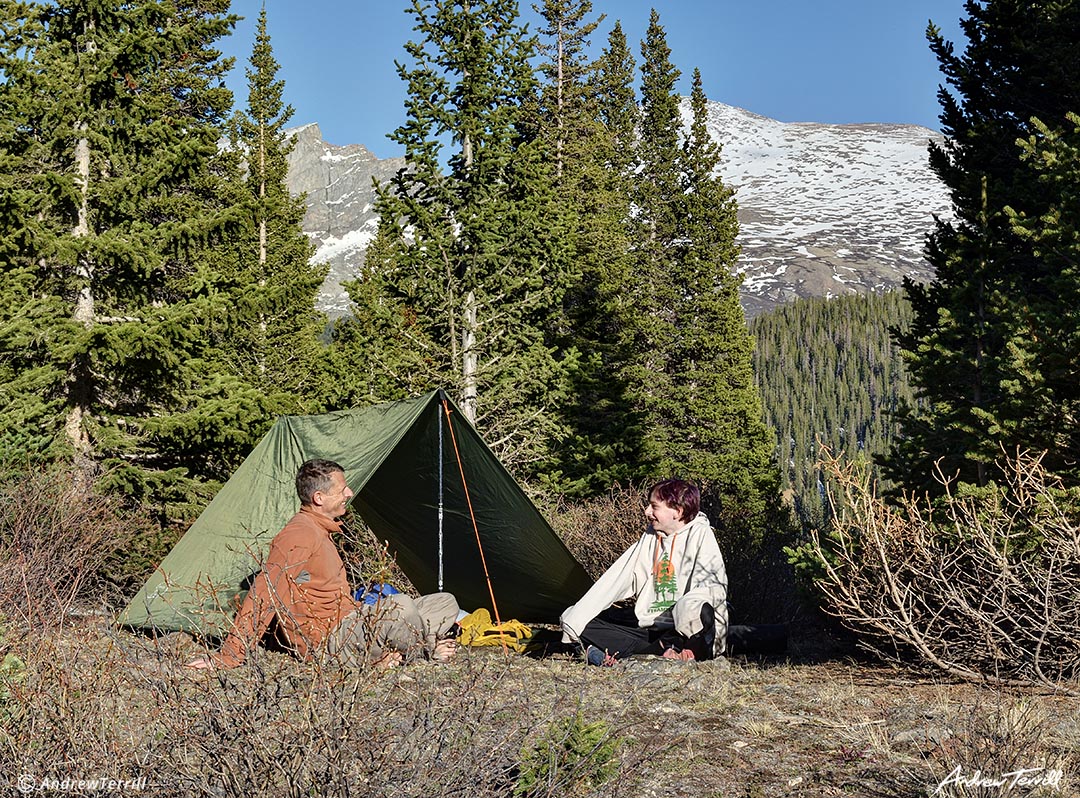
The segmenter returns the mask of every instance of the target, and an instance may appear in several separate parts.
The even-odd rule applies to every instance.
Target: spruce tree
[[[406,248],[405,236],[397,221],[383,215],[379,221],[376,235],[364,253],[364,270],[354,279],[343,283],[354,313],[334,322],[331,355],[337,391],[332,403],[337,406],[410,398],[443,384],[444,364],[435,355],[437,348],[436,342],[428,338],[427,325],[423,325],[406,298],[396,291],[396,259]]]
[[[1080,108],[1080,65],[1075,44],[1080,33],[1080,6],[1077,2],[994,0],[966,3],[967,17],[960,23],[969,43],[961,56],[932,24],[927,35],[949,87],[939,90],[945,142],[930,147],[930,165],[951,190],[955,220],[939,220],[928,241],[927,256],[936,272],[929,285],[905,285],[914,313],[911,328],[899,334],[923,408],[906,412],[901,439],[885,463],[887,474],[908,488],[940,489],[933,477],[935,461],[945,473],[975,484],[985,484],[994,476],[990,464],[1004,453],[1023,448],[1049,452],[1045,463],[1052,471],[1077,477],[1076,463],[1059,447],[1072,424],[1062,409],[1074,394],[1077,375],[1073,367],[1050,367],[1059,331],[1055,321],[1068,314],[1059,282],[1062,264],[1035,251],[1034,241],[1015,231],[1006,208],[1028,219],[1044,218],[1060,199],[1041,186],[1039,171],[1024,159],[1016,141],[1039,135],[1034,117],[1054,129],[1062,127],[1066,113]]]
[[[670,391],[668,400],[677,433],[671,436],[662,451],[661,468],[666,471],[683,468],[724,497],[725,511],[763,532],[766,514],[778,493],[779,474],[773,462],[775,438],[764,424],[762,402],[753,374],[753,345],[739,297],[740,280],[735,272],[737,257],[737,208],[732,191],[717,175],[721,149],[710,137],[706,126],[707,102],[699,70],[694,69],[690,101],[691,125],[681,152],[677,231],[672,247],[676,263],[669,279],[680,299],[674,319],[675,337],[668,362]]]
[[[247,175],[243,190],[235,202],[249,214],[230,249],[229,275],[235,283],[232,316],[223,340],[224,367],[265,394],[275,414],[310,413],[324,409],[330,388],[329,363],[325,346],[319,341],[328,321],[314,306],[328,267],[310,265],[314,247],[301,228],[305,211],[303,198],[290,196],[286,183],[289,155],[295,143],[285,130],[294,110],[283,102],[284,82],[277,77],[278,69],[267,28],[266,9],[261,10],[257,23],[256,36],[246,75],[248,80],[247,109],[235,115],[231,129],[233,149],[243,156]]]
[[[643,459],[648,465],[670,467],[666,455],[674,436],[685,434],[681,409],[673,393],[671,356],[677,343],[677,309],[687,298],[680,295],[675,281],[680,265],[674,243],[678,238],[678,209],[680,188],[681,129],[678,97],[674,89],[680,73],[670,62],[671,52],[657,12],[653,9],[645,40],[641,44],[641,111],[635,182],[632,195],[635,208],[633,220],[634,280],[629,300],[636,323],[632,332],[636,357],[629,382],[635,392],[635,401],[644,416]]]
[[[707,102],[699,73],[695,70],[690,101],[691,123],[684,135],[676,86],[679,72],[671,63],[665,33],[654,10],[642,49],[642,107],[634,194],[633,235],[634,267],[632,332],[637,355],[629,384],[635,387],[634,398],[644,420],[643,461],[653,472],[685,475],[700,481],[722,505],[712,511],[731,530],[759,540],[776,518],[779,474],[771,460],[775,444],[763,423],[761,399],[752,374],[752,344],[738,296],[736,203],[717,173],[720,150],[707,134]]]
[[[417,331],[411,338],[384,342],[383,355],[396,364],[409,360],[408,352],[393,356],[387,350],[431,345],[422,355],[429,362],[430,386],[448,388],[468,418],[482,430],[509,467],[526,476],[565,435],[557,412],[566,398],[567,370],[573,363],[557,354],[550,337],[567,279],[565,214],[553,189],[551,159],[536,127],[537,86],[531,63],[536,44],[519,24],[517,4],[511,0],[414,2],[411,9],[420,39],[406,44],[409,63],[397,67],[408,88],[407,121],[390,136],[404,148],[407,164],[378,195],[380,218],[398,225],[408,234],[396,238],[381,286],[391,295],[377,307],[398,308]],[[366,323],[368,309],[356,305],[353,312],[361,326]]]
[[[592,99],[588,93],[587,81],[592,67],[587,56],[589,38],[604,17],[587,22],[587,18],[592,12],[591,0],[545,0],[541,6],[533,6],[547,24],[539,30],[541,38],[538,50],[544,58],[538,68],[545,81],[541,89],[540,111],[543,122],[542,134],[553,157],[556,183],[562,187],[577,182],[567,174],[570,168],[579,171],[594,145],[597,135],[595,115],[590,109]]]
[[[1080,346],[1080,227],[1075,220],[1080,219],[1080,114],[1068,113],[1065,124],[1057,130],[1037,119],[1033,120],[1034,131],[1021,144],[1023,163],[1034,171],[1037,182],[1048,201],[1041,215],[1018,212],[1010,207],[1005,207],[1015,233],[1032,247],[1032,253],[1043,266],[1046,289],[1041,302],[1034,296],[1029,311],[1035,329],[1022,338],[1014,338],[1011,354],[1015,376],[1010,386],[1010,396],[1022,398],[1026,404],[1028,426],[1041,430],[1040,444],[1046,447],[1051,466],[1074,483],[1080,476]]]
[[[215,374],[206,342],[227,305],[210,251],[239,220],[226,198],[235,175],[217,150],[232,96],[222,85],[228,64],[212,46],[233,27],[226,0],[202,0],[165,5],[145,0],[120,5],[67,0],[18,8],[24,38],[5,47],[5,62],[4,116],[14,113],[19,124],[4,127],[4,157],[16,157],[0,206],[19,210],[5,217],[1,240],[14,243],[0,264],[14,301],[0,321],[0,359],[7,378],[0,417],[6,444],[24,460],[61,455],[72,458],[77,479],[84,485],[96,478],[126,491],[133,500],[152,499],[170,516],[172,504],[192,502],[204,480],[222,476],[234,451],[248,448],[262,414],[263,397],[229,375]]]
[[[628,229],[636,104],[633,89],[633,66],[620,25],[616,25],[607,48],[594,64],[584,50],[599,21],[585,21],[593,6],[588,0],[547,0],[539,10],[548,25],[541,29],[541,50],[548,58],[539,66],[543,79],[540,108],[540,129],[555,157],[555,182],[567,213],[566,242],[575,270],[564,301],[564,320],[559,326],[557,339],[563,352],[580,354],[579,366],[571,372],[572,386],[562,413],[569,434],[542,468],[547,485],[565,495],[592,495],[640,473],[640,423],[627,391],[627,374],[634,353],[629,345],[624,299],[632,268]],[[624,126],[608,127],[607,120],[618,119]]]

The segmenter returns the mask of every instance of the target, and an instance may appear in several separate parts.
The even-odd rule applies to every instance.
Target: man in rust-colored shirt
[[[349,664],[368,664],[380,667],[392,666],[421,655],[444,660],[453,654],[454,642],[441,639],[454,625],[459,610],[455,598],[444,592],[413,599],[401,594],[385,597],[375,606],[355,602],[342,559],[330,535],[341,531],[337,520],[354,494],[346,483],[343,468],[330,460],[310,460],[302,465],[295,481],[302,508],[273,539],[266,561],[256,577],[218,654],[190,661],[189,668],[236,667],[257,644],[276,617],[279,634],[297,655],[308,660],[323,651]]]

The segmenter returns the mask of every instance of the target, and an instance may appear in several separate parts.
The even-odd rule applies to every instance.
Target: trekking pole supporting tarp
[[[485,556],[479,533],[475,514],[471,500],[461,457],[453,427],[448,401],[444,396],[442,402],[449,431],[462,481],[462,485],[479,552],[491,602],[497,625],[501,626],[501,621]],[[507,647],[504,641],[503,646],[504,653],[508,651]]]
[[[442,424],[438,423],[438,481],[437,490],[438,540],[438,566],[437,583],[439,592],[443,592],[444,582],[444,506],[443,475],[443,433]]]

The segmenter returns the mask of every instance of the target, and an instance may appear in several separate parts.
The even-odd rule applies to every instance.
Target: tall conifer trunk
[[[64,427],[66,437],[74,452],[73,467],[73,477],[77,486],[86,487],[93,470],[91,454],[92,448],[85,426],[91,403],[90,375],[84,358],[78,357],[72,362],[67,379],[68,410]],[[77,272],[81,285],[78,293],[73,318],[89,331],[94,324],[94,303],[91,283],[92,267],[85,256],[80,256]]]
[[[84,358],[78,356],[72,363],[67,379],[68,411],[65,423],[65,434],[73,450],[73,482],[80,488],[88,487],[93,470],[92,449],[85,425],[91,406],[91,394],[89,367]],[[91,156],[87,122],[83,120],[74,125],[79,135],[74,147],[75,183],[80,195],[76,223],[71,232],[72,238],[83,239],[90,237],[89,202]],[[93,279],[94,269],[90,254],[83,252],[77,255],[76,276],[78,288],[73,316],[74,320],[87,330],[91,329],[95,322]],[[92,40],[87,43],[86,50],[88,54],[94,53],[96,48]]]
[[[478,393],[477,384],[477,373],[478,361],[476,348],[477,309],[474,291],[469,291],[465,297],[463,308],[462,353],[463,386],[462,391],[462,410],[471,423],[476,424]]]

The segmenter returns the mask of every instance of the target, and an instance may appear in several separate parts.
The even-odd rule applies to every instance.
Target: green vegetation
[[[911,318],[910,307],[900,292],[878,295],[853,295],[832,299],[818,298],[798,301],[754,318],[749,326],[756,341],[754,369],[761,391],[767,425],[776,432],[782,489],[793,502],[804,526],[821,527],[830,517],[824,493],[828,479],[820,464],[822,446],[834,454],[873,464],[892,446],[898,431],[897,413],[902,406],[915,403],[899,350],[889,331],[905,329]],[[885,488],[890,487],[875,467],[872,474]]]
[[[407,122],[390,136],[404,147],[407,164],[379,194],[381,224],[361,277],[349,286],[353,317],[335,328],[335,356],[343,362],[372,364],[370,370],[346,376],[348,401],[391,399],[439,386],[446,387],[512,470],[536,490],[581,497],[596,496],[614,483],[663,474],[685,475],[709,486],[717,496],[718,521],[758,538],[776,525],[778,477],[751,367],[752,345],[738,297],[736,203],[715,172],[720,156],[705,127],[706,97],[699,73],[694,72],[690,129],[683,131],[666,33],[654,12],[642,49],[640,114],[634,100],[634,63],[617,24],[600,59],[587,62],[583,42],[596,27],[589,2],[547,2],[538,8],[546,23],[540,40],[527,38],[517,22],[517,3],[502,0],[464,6],[449,0],[413,8],[420,40],[406,46],[409,62],[398,69],[408,87]],[[536,73],[528,64],[539,50],[543,57]]]
[[[0,103],[5,171],[1,241],[4,297],[0,328],[3,398],[0,423],[8,456],[35,460],[70,457],[81,480],[101,473],[135,500],[184,501],[196,487],[190,477],[210,479],[225,473],[224,463],[206,460],[206,444],[223,444],[250,435],[245,422],[259,399],[239,383],[211,372],[207,328],[222,306],[213,280],[214,245],[222,241],[236,214],[225,196],[229,178],[216,144],[232,98],[218,86],[225,67],[211,46],[232,27],[223,2],[165,8],[145,1],[112,8],[87,1],[55,6],[4,6],[18,35],[3,38],[2,71],[6,78]],[[204,443],[195,457],[194,442]]]
[[[618,772],[617,752],[620,742],[613,734],[609,724],[603,721],[587,722],[580,711],[571,716],[552,722],[541,739],[522,751],[520,771],[513,794],[517,796],[545,795],[558,786],[560,794],[587,795],[603,785]]]
[[[1076,415],[1080,386],[1077,312],[1078,280],[1076,231],[1067,214],[1075,207],[1076,171],[1067,140],[1074,126],[1065,116],[1080,109],[1080,61],[1074,56],[1080,9],[1076,2],[996,0],[967,4],[968,18],[961,23],[968,42],[962,55],[931,25],[927,35],[949,87],[940,90],[944,143],[931,148],[931,166],[952,192],[956,221],[939,220],[926,250],[937,275],[931,284],[906,286],[914,314],[910,330],[898,337],[923,406],[907,413],[899,439],[886,465],[889,476],[907,488],[941,492],[931,465],[941,458],[943,471],[975,485],[986,485],[993,477],[992,463],[1003,454],[1025,449],[1047,453],[1045,467],[1074,485],[1080,480],[1080,431]]]
[[[242,288],[231,308],[233,314],[222,342],[225,356],[222,366],[267,395],[273,415],[318,412],[325,409],[330,382],[329,363],[321,338],[328,320],[315,309],[316,296],[327,271],[324,265],[311,266],[313,246],[301,228],[305,209],[302,197],[290,197],[286,184],[287,158],[295,143],[284,131],[293,114],[293,107],[282,104],[284,82],[276,77],[278,69],[267,30],[267,14],[263,8],[257,23],[256,38],[246,75],[248,79],[248,107],[231,119],[230,134],[234,152],[243,155],[246,176],[236,203],[247,211],[242,233],[233,237],[226,277]]]
[[[377,209],[384,224],[362,280],[351,287],[353,322],[360,331],[337,336],[338,348],[349,362],[377,361],[392,383],[371,385],[361,375],[350,388],[352,396],[384,399],[441,386],[452,392],[467,418],[485,433],[507,466],[524,475],[565,436],[554,409],[566,400],[568,370],[574,366],[575,354],[557,352],[548,341],[569,275],[561,202],[554,192],[551,164],[529,108],[537,96],[537,79],[529,63],[536,47],[518,22],[516,2],[496,0],[466,5],[440,0],[427,9],[414,5],[417,40],[406,45],[409,62],[398,69],[409,88],[406,122],[389,136],[405,149],[406,167],[378,193]]]
[[[882,464],[884,474],[898,484],[888,503],[876,496],[871,477],[853,458],[830,459],[825,472],[835,519],[794,556],[814,575],[828,610],[883,656],[914,659],[964,678],[1015,685],[1036,682],[1061,692],[1076,693],[1077,518],[1080,338],[1078,319],[1080,237],[1075,228],[1080,67],[1074,44],[1080,25],[1080,5],[1073,2],[968,2],[962,26],[969,42],[961,55],[931,23],[927,36],[949,86],[939,91],[945,140],[931,145],[930,164],[951,191],[955,218],[938,220],[926,247],[936,278],[927,285],[905,284],[912,320],[894,333],[915,390],[900,409],[900,427]]]
[[[258,19],[243,110],[236,111],[221,78],[231,65],[213,46],[233,25],[226,0],[168,5],[142,0],[113,9],[84,1],[2,5],[5,38],[0,56],[0,263],[5,297],[0,315],[0,458],[11,468],[66,462],[80,489],[103,488],[152,511],[162,528],[179,528],[196,513],[279,414],[316,412],[446,387],[510,469],[536,493],[588,498],[619,484],[670,473],[689,476],[711,489],[719,522],[760,538],[775,510],[778,479],[751,369],[751,343],[738,299],[736,206],[731,190],[714,174],[720,154],[705,128],[706,94],[695,70],[689,124],[684,131],[667,37],[655,12],[642,46],[640,111],[634,85],[636,65],[617,22],[600,57],[590,61],[588,38],[599,26],[588,0],[550,0],[538,9],[546,23],[539,37],[526,34],[515,1],[413,3],[417,35],[398,70],[408,87],[407,121],[390,136],[405,148],[407,167],[379,189],[380,227],[361,274],[349,286],[353,313],[330,330],[314,303],[325,269],[311,265],[312,247],[300,228],[304,204],[285,189],[290,117],[263,10]]]
[[[163,523],[191,516],[240,462],[274,416],[305,393],[312,365],[284,363],[283,356],[311,350],[323,325],[314,318],[314,288],[319,278],[306,263],[311,253],[299,230],[300,207],[284,194],[280,124],[271,98],[259,94],[259,80],[273,78],[268,40],[261,38],[254,59],[252,115],[240,127],[237,150],[219,151],[233,101],[221,80],[230,65],[213,46],[232,26],[227,0],[166,5],[143,0],[114,7],[98,3],[4,4],[5,35],[0,53],[0,148],[5,168],[0,190],[0,260],[4,293],[0,324],[0,444],[5,462],[15,464],[68,460],[78,485],[103,484],[137,503],[155,507]],[[259,130],[266,134],[246,184],[241,173]],[[268,231],[273,260],[259,261],[258,231]]]
[[[634,260],[629,226],[638,110],[633,85],[634,63],[618,21],[608,37],[609,45],[596,62],[588,62],[583,43],[599,22],[585,22],[592,3],[585,2],[545,2],[540,10],[547,24],[540,32],[542,86],[540,104],[541,132],[550,151],[555,152],[555,186],[566,205],[568,254],[575,275],[564,296],[563,313],[553,339],[560,351],[578,352],[579,366],[569,374],[573,399],[559,409],[567,434],[556,451],[537,470],[542,484],[565,495],[586,496],[633,477],[643,466],[641,409],[629,400],[630,370],[636,354],[632,334],[635,304],[627,291],[633,280]]]
[[[752,613],[787,595],[788,571],[774,556],[788,539],[783,490],[806,527],[823,530],[849,508],[825,504],[836,477],[818,464],[820,447],[870,470],[862,503],[875,480],[892,493],[953,490],[984,520],[1019,490],[994,485],[1001,453],[1030,453],[1058,493],[1080,484],[1080,239],[1076,185],[1080,180],[1080,63],[1075,56],[1080,4],[1002,0],[968,3],[963,55],[931,25],[927,35],[949,86],[940,93],[946,139],[931,148],[931,164],[952,192],[955,217],[935,224],[927,248],[937,278],[899,294],[798,302],[747,323],[739,303],[737,198],[716,174],[721,154],[706,132],[706,87],[694,69],[688,106],[674,93],[679,74],[658,13],[652,13],[638,63],[617,21],[595,61],[588,38],[601,29],[590,0],[546,0],[536,8],[544,21],[535,37],[520,23],[516,0],[413,0],[416,40],[405,45],[406,122],[390,136],[405,149],[407,166],[378,190],[380,226],[361,274],[348,286],[353,315],[330,328],[314,302],[323,274],[300,227],[304,204],[285,190],[289,118],[264,12],[259,17],[241,112],[221,81],[230,64],[214,47],[233,25],[226,0],[0,2],[0,468],[9,476],[76,505],[102,513],[94,578],[113,589],[139,577],[235,468],[277,414],[316,412],[446,387],[515,475],[551,506],[573,499],[583,540],[608,504],[636,528],[637,491],[646,479],[675,473],[699,481]],[[74,547],[62,570],[38,552],[40,537],[4,538],[0,580],[40,579],[60,592],[89,552]],[[1051,536],[1026,526],[1008,544],[1038,559]],[[964,535],[928,525],[944,544],[967,546]],[[593,549],[590,564],[607,562],[610,552]],[[1070,531],[1071,501],[1057,520]]]

